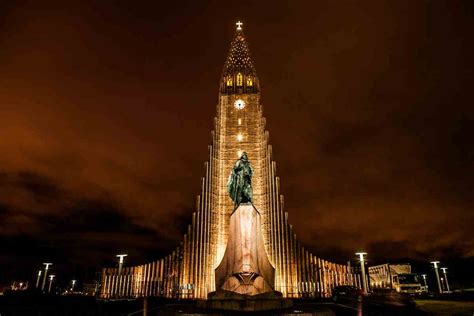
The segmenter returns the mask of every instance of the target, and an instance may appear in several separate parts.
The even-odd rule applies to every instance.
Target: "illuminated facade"
[[[262,231],[265,249],[272,265],[275,269],[275,290],[281,292],[284,297],[316,297],[329,295],[332,287],[345,284],[360,285],[359,276],[348,266],[329,262],[310,253],[297,241],[295,233],[288,221],[288,214],[284,210],[284,200],[280,192],[280,181],[276,174],[276,165],[272,158],[272,148],[269,144],[269,135],[265,128],[265,120],[260,99],[260,87],[257,75],[241,25],[239,22],[222,74],[219,91],[219,97],[208,161],[205,165],[205,175],[201,180],[201,194],[197,197],[196,209],[182,243],[167,257],[158,261],[139,266],[124,268],[119,272],[117,268],[103,269],[101,296],[105,298],[114,297],[156,296],[188,298],[207,298],[207,294],[215,290],[215,269],[222,259],[227,243],[229,219],[234,206],[228,194],[226,185],[229,174],[236,161],[243,151],[247,152],[254,169],[254,174],[252,182],[254,202],[262,217]]]

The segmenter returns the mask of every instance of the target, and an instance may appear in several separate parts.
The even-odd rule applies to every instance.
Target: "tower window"
[[[238,73],[237,76],[237,86],[242,86],[243,82],[243,77],[241,73]]]
[[[241,121],[242,122],[240,118],[238,120],[238,125],[241,125]]]
[[[232,78],[230,75],[227,79],[227,86],[229,86],[227,87],[232,86]]]
[[[249,75],[247,78],[247,85],[248,87],[252,87],[253,83],[253,81],[251,77]]]

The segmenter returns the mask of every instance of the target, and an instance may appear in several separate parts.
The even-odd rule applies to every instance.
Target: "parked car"
[[[362,300],[363,292],[362,290],[357,288],[353,286],[338,286],[332,289],[332,298],[334,302],[336,302],[342,300],[355,300],[359,301]]]

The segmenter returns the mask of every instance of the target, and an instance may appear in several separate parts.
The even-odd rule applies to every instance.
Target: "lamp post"
[[[52,283],[55,276],[56,275],[50,275],[49,278],[49,284],[48,293],[52,292],[51,291]]]
[[[36,288],[40,287],[39,286],[40,281],[42,272],[41,268],[38,272],[36,284]]]
[[[122,282],[121,281],[121,274],[123,266],[124,260],[125,257],[129,255],[127,254],[119,254],[115,256],[119,258],[118,277],[117,275],[118,281],[118,287],[115,292],[116,295],[120,294]]]
[[[444,267],[440,269],[443,271],[445,282],[447,292],[451,292],[450,291],[447,275],[447,269],[448,268]]]
[[[120,276],[123,266],[124,261],[124,257],[128,256],[128,254],[119,254],[115,256],[119,258],[119,262],[118,275]]]
[[[433,264],[437,281],[438,286],[439,294],[442,294],[442,290],[440,278],[438,269],[438,265],[439,261],[432,261],[431,263]]]
[[[73,279],[72,282],[71,292],[74,292],[74,288],[77,281],[78,280]]]
[[[424,283],[424,285],[426,289],[426,291],[428,291],[428,287],[426,277],[428,276],[425,274],[420,275],[422,276]]]
[[[45,285],[47,276],[48,268],[53,264],[51,263],[43,263],[44,266],[45,264],[45,269],[42,285],[42,291],[44,292]]]
[[[367,254],[366,252],[359,252],[355,254],[359,256],[359,257],[361,269],[361,273],[363,289],[363,293],[366,294],[367,294],[367,286],[365,272],[364,255],[368,255]]]

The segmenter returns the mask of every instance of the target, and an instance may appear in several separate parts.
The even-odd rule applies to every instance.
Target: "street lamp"
[[[447,292],[451,292],[450,291],[447,275],[447,269],[448,268],[444,267],[440,269],[443,271],[445,282]]]
[[[72,283],[71,292],[74,292],[74,288],[77,281],[77,280],[73,279],[75,280],[72,280]]]
[[[359,257],[361,269],[361,273],[363,289],[364,294],[368,293],[367,292],[367,286],[365,273],[364,256],[368,254],[366,252],[359,252],[355,254],[359,256]]]
[[[38,272],[38,274],[36,284],[36,288],[40,287],[39,286],[40,281],[42,272],[41,268]]]
[[[119,254],[115,256],[119,258],[119,264],[118,275],[120,276],[124,261],[124,257],[128,256],[128,254]]]
[[[48,293],[52,292],[51,291],[52,284],[53,280],[55,277],[55,275],[50,275],[49,278],[49,284]]]
[[[431,263],[433,264],[437,281],[439,293],[442,294],[442,290],[439,274],[438,267],[439,261],[432,261]]]
[[[48,270],[49,266],[53,265],[51,264],[53,263],[43,263],[44,266],[45,264],[45,271],[42,284],[42,291],[44,291],[44,289],[46,281]]]
[[[426,289],[426,291],[428,291],[428,287],[426,277],[428,276],[425,274],[420,275],[422,276],[424,283],[424,285]]]
[[[115,294],[119,295],[122,287],[122,283],[121,274],[123,266],[124,260],[125,257],[129,255],[127,254],[119,254],[115,256],[119,258],[118,276],[118,282],[116,292]]]

